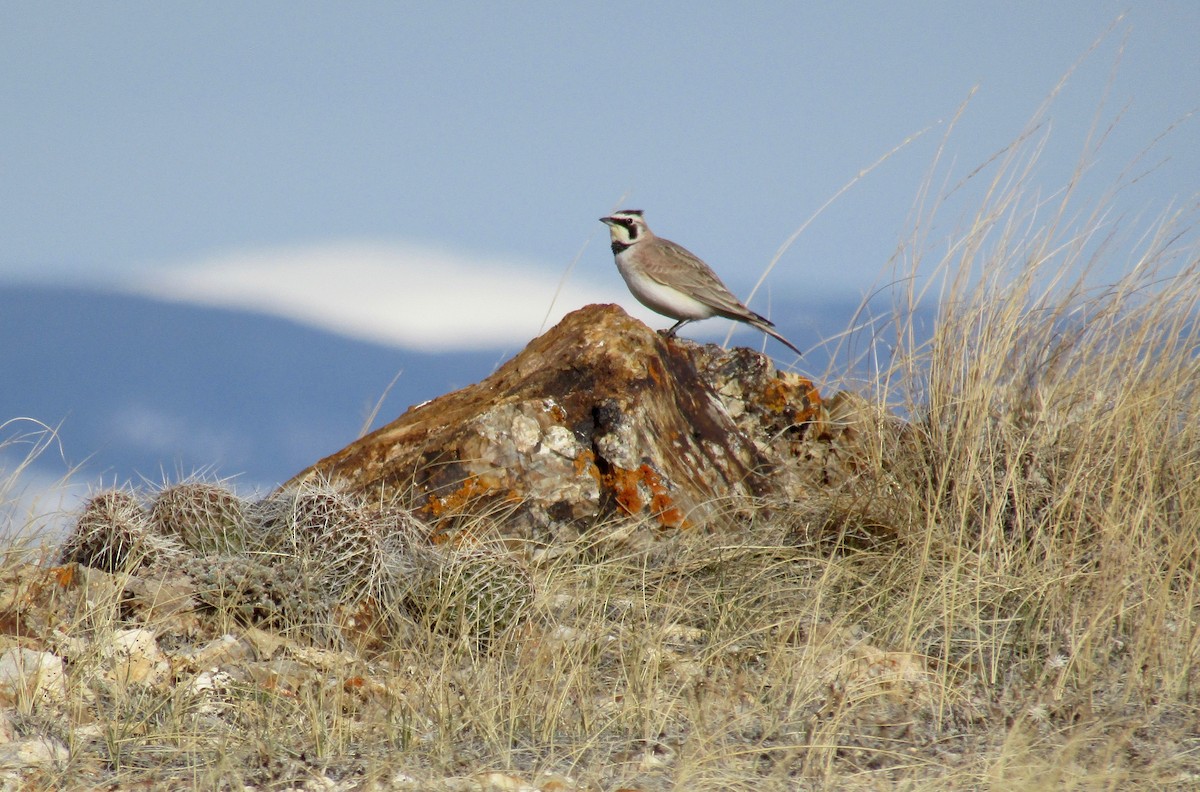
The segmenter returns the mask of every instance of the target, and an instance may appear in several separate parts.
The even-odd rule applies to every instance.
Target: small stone
[[[551,451],[567,459],[575,459],[579,453],[580,447],[574,435],[566,427],[555,425],[547,429],[542,444]]]
[[[171,669],[169,661],[159,648],[155,636],[151,631],[143,629],[127,629],[114,634],[110,642],[101,648],[101,652],[107,664],[104,676],[108,681],[118,685],[143,684],[153,686],[162,686],[169,680]]]
[[[540,429],[537,421],[527,415],[518,415],[513,420],[510,430],[510,436],[517,451],[523,454],[527,454],[534,449],[541,437]]]
[[[254,655],[254,647],[245,639],[227,633],[209,642],[200,648],[179,653],[176,658],[182,660],[195,669],[212,669],[230,663],[251,659]]]
[[[44,767],[58,763],[65,763],[69,758],[69,750],[56,740],[43,737],[10,742],[0,746],[0,768],[18,769]]]
[[[537,788],[520,777],[498,772],[490,772],[476,776],[476,780],[483,790],[502,792],[540,792]]]
[[[549,772],[545,772],[537,778],[536,786],[539,792],[573,792],[579,788],[575,780],[569,777],[558,773]]]
[[[0,658],[0,706],[6,707],[27,706],[31,704],[65,699],[67,691],[62,659],[50,652],[42,652],[16,647],[5,652]]]

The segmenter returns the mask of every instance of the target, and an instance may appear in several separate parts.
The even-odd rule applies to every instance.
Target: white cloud
[[[524,344],[571,311],[593,302],[618,302],[641,318],[653,317],[616,284],[603,288],[574,274],[556,295],[561,272],[540,270],[528,264],[501,259],[485,259],[409,244],[349,242],[302,247],[243,251],[210,257],[179,267],[143,273],[126,290],[163,299],[251,310],[280,316],[356,338],[427,351],[487,348]]]
[[[195,458],[218,460],[247,453],[250,441],[231,430],[222,431],[195,425],[187,416],[134,401],[118,406],[113,414],[107,416],[106,428],[111,435],[139,451],[170,457],[179,453],[181,449],[187,449],[188,455]],[[184,477],[195,471],[179,470],[176,475]],[[161,471],[164,481],[171,471]],[[147,475],[154,471],[142,471]]]

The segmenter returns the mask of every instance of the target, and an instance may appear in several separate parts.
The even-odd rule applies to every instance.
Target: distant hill
[[[196,471],[237,479],[240,484],[269,488],[352,441],[393,377],[402,372],[380,409],[374,427],[390,421],[411,406],[480,380],[520,349],[431,354],[357,341],[282,319],[243,311],[219,309],[81,289],[0,285],[0,423],[20,415],[61,426],[60,437],[68,465],[84,463],[74,480],[114,482],[173,481]],[[818,335],[837,335],[852,319],[856,306],[844,301],[789,311],[776,300],[774,313],[784,333],[804,348]],[[824,372],[829,361],[826,349],[808,348],[800,370],[811,375]],[[689,326],[683,336],[710,339],[726,326],[715,322]],[[758,347],[762,339],[755,330],[738,332],[735,342]],[[786,349],[769,340],[767,350],[787,362]],[[58,458],[42,460],[61,475],[66,466]]]
[[[0,291],[0,422],[22,415],[60,426],[60,437],[69,465],[86,461],[81,476],[119,482],[160,481],[203,470],[251,484],[273,485],[356,438],[367,416],[397,373],[401,373],[379,412],[376,425],[390,421],[410,406],[481,379],[516,350],[429,354],[364,343],[265,315],[164,302],[117,294],[47,287],[1,286]]]

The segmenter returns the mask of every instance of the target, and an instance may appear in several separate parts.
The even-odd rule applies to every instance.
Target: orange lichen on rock
[[[589,449],[585,449],[575,457],[573,465],[575,475],[579,476],[585,473],[591,476],[599,483],[603,483],[600,472],[596,464],[595,452]]]
[[[354,644],[362,649],[381,650],[386,647],[390,637],[387,626],[387,620],[381,610],[380,604],[373,598],[369,597],[360,602],[350,605],[339,603],[334,610],[334,617],[341,634],[352,639]]]
[[[601,483],[609,490],[620,507],[627,513],[635,516],[641,514],[648,506],[650,514],[665,527],[678,528],[689,527],[683,512],[675,503],[661,476],[646,463],[633,470],[629,470],[615,466],[601,476]]]
[[[491,494],[499,483],[493,480],[486,481],[479,476],[471,475],[462,481],[458,487],[444,496],[430,494],[424,508],[431,517],[438,518],[462,512],[463,507],[484,496]]]
[[[821,399],[817,389],[809,379],[793,375],[786,374],[769,379],[763,388],[761,396],[761,404],[769,410],[776,413],[787,411],[794,413],[788,417],[796,424],[815,420],[820,414]]]
[[[639,480],[638,471],[633,471],[614,466],[602,476],[601,483],[611,491],[616,501],[625,512],[632,515],[640,513],[643,508],[643,502],[638,488]]]
[[[647,361],[647,365],[646,372],[650,380],[657,386],[663,386],[668,380],[668,376],[666,371],[659,361],[651,359]]]
[[[429,494],[426,503],[420,511],[426,516],[434,518],[437,522],[429,537],[433,544],[443,544],[453,539],[457,542],[465,542],[473,537],[470,531],[465,531],[464,526],[454,525],[454,518],[470,514],[473,505],[487,499],[494,499],[498,493],[502,501],[512,504],[521,502],[521,494],[510,489],[501,493],[502,484],[496,477],[470,475],[448,494],[442,496]]]
[[[63,588],[68,588],[74,583],[77,569],[76,565],[71,564],[52,568],[51,571],[54,575],[59,586]]]
[[[642,465],[643,477],[646,484],[650,489],[652,493],[650,504],[651,513],[658,518],[664,527],[679,528],[691,527],[682,510],[675,504],[659,474],[647,465]]]

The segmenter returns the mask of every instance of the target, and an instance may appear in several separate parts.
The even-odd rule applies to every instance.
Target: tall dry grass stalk
[[[1070,184],[1046,199],[1031,186],[1043,140],[1035,128],[972,178],[990,178],[981,204],[929,272],[923,258],[936,210],[920,220],[913,232],[895,365],[875,385],[911,422],[902,448],[885,455],[915,518],[902,530],[896,556],[887,560],[883,626],[890,642],[928,655],[950,691],[972,678],[989,687],[1016,718],[1013,733],[1085,723],[1101,731],[1132,718],[1195,717],[1200,639],[1197,616],[1200,552],[1200,252],[1195,241],[1196,206],[1166,216],[1129,246],[1106,204],[1078,213],[1073,206],[1089,160],[1085,157]],[[938,319],[927,341],[912,323],[928,294],[937,291]]]
[[[40,486],[31,485],[31,480],[38,478],[32,469],[40,458],[56,449],[62,455],[57,429],[31,417],[0,417],[0,553],[6,558],[18,559],[28,552],[36,552],[39,545],[47,543],[60,526],[56,524],[63,515],[66,492],[70,479],[76,472],[76,468],[69,469],[49,487],[45,481]]]

